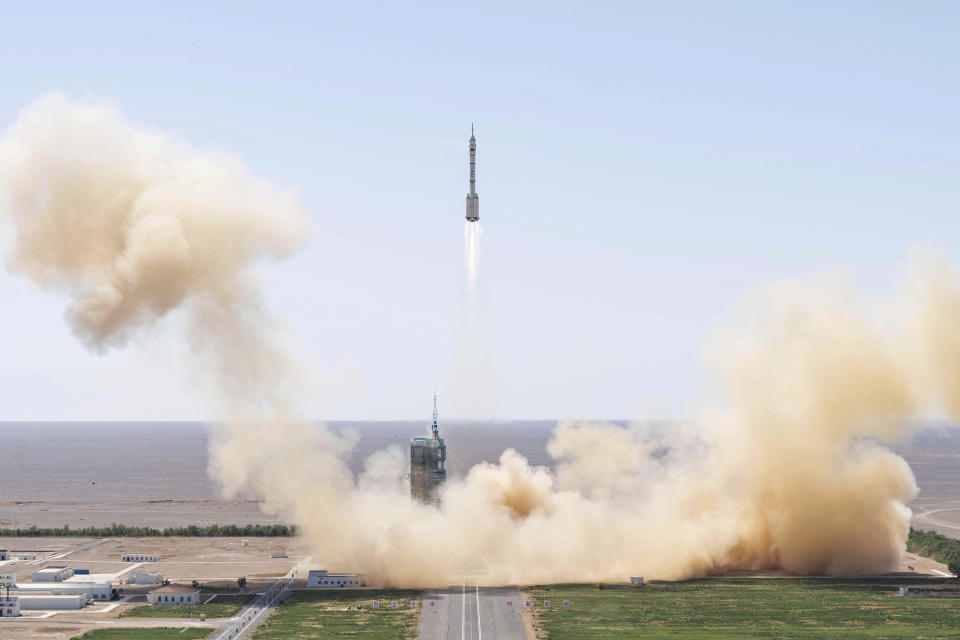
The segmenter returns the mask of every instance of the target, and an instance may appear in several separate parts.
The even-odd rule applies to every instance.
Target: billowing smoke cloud
[[[265,499],[266,508],[295,520],[313,546],[316,559],[329,567],[363,571],[381,583],[407,586],[447,584],[466,574],[485,584],[624,578],[639,574],[654,578],[682,578],[735,568],[778,568],[801,573],[876,573],[894,568],[903,550],[916,485],[907,464],[883,446],[905,436],[906,420],[936,405],[960,418],[960,278],[945,262],[933,260],[917,269],[903,308],[910,310],[896,332],[885,331],[852,301],[857,296],[828,287],[792,287],[762,299],[761,312],[747,328],[725,337],[719,358],[730,409],[705,415],[696,425],[560,424],[548,445],[556,469],[531,467],[517,452],[507,450],[496,464],[480,464],[449,484],[438,507],[411,502],[405,482],[405,452],[397,447],[374,454],[356,480],[344,462],[353,442],[296,417],[297,368],[280,343],[249,268],[261,259],[283,259],[304,244],[308,223],[294,195],[255,178],[235,158],[196,150],[167,136],[131,125],[114,109],[50,94],[29,106],[0,140],[0,193],[13,230],[9,266],[38,284],[70,295],[69,322],[80,339],[95,351],[122,344],[173,311],[184,314],[191,351],[223,403],[224,427],[217,434],[210,467],[227,492],[254,491]]]
[[[107,106],[72,102],[54,93],[35,101],[6,132],[0,154],[3,190],[17,235],[10,256],[10,266],[44,286],[69,292],[73,300],[68,317],[75,332],[87,345],[98,349],[125,341],[131,333],[193,299],[204,299],[221,308],[236,303],[243,308],[250,307],[243,281],[246,268],[257,258],[285,258],[304,244],[307,217],[292,193],[279,190],[250,174],[238,160],[222,154],[201,152],[167,136],[133,127]]]

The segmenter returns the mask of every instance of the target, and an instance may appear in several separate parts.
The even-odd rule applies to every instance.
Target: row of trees
[[[54,527],[4,528],[0,530],[0,537],[163,537],[178,536],[201,537],[282,537],[296,535],[296,526],[251,524],[243,525],[211,525],[207,526],[191,525],[184,527],[173,527],[162,529],[125,525],[115,523],[105,527],[87,527],[74,529],[67,525],[58,528]]]
[[[932,558],[947,565],[950,572],[956,576],[960,577],[960,540],[953,539],[933,531],[926,531],[911,528],[909,534],[907,545],[907,551]]]

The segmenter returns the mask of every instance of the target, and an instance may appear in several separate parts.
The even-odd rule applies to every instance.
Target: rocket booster
[[[474,134],[473,125],[471,125],[471,136],[469,140],[469,182],[470,190],[466,197],[466,220],[472,222],[479,220],[479,197],[475,190],[475,170],[476,140]]]

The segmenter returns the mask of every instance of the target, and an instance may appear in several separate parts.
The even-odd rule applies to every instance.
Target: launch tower
[[[435,502],[438,498],[438,489],[446,479],[445,463],[446,455],[446,448],[443,439],[439,437],[437,399],[434,394],[433,420],[430,437],[415,437],[410,440],[410,472],[409,476],[411,495],[414,499],[426,503]]]

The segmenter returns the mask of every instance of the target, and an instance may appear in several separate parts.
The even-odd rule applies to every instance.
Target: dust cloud
[[[939,410],[960,419],[960,277],[946,261],[928,255],[917,262],[891,330],[852,292],[832,284],[793,284],[763,296],[741,329],[723,335],[715,351],[728,408],[705,413],[695,424],[621,426],[599,423],[558,424],[548,446],[556,468],[534,467],[510,449],[495,464],[481,463],[447,484],[438,506],[411,502],[405,481],[406,451],[396,446],[371,456],[357,479],[344,463],[355,442],[302,419],[295,410],[300,372],[270,317],[251,269],[259,261],[284,259],[305,245],[310,225],[294,194],[261,181],[231,156],[198,150],[171,137],[130,123],[114,108],[51,94],[28,106],[0,139],[0,194],[12,234],[8,266],[42,287],[69,295],[68,321],[79,339],[96,352],[125,345],[171,313],[184,316],[186,344],[219,399],[224,423],[215,436],[210,468],[228,494],[250,490],[263,497],[267,509],[294,520],[312,546],[315,561],[329,568],[366,572],[376,584],[404,586],[443,585],[467,575],[480,584],[627,579],[631,575],[677,580],[732,569],[783,569],[793,573],[868,574],[894,569],[903,551],[916,484],[908,465],[884,446],[908,435],[907,418]]]

